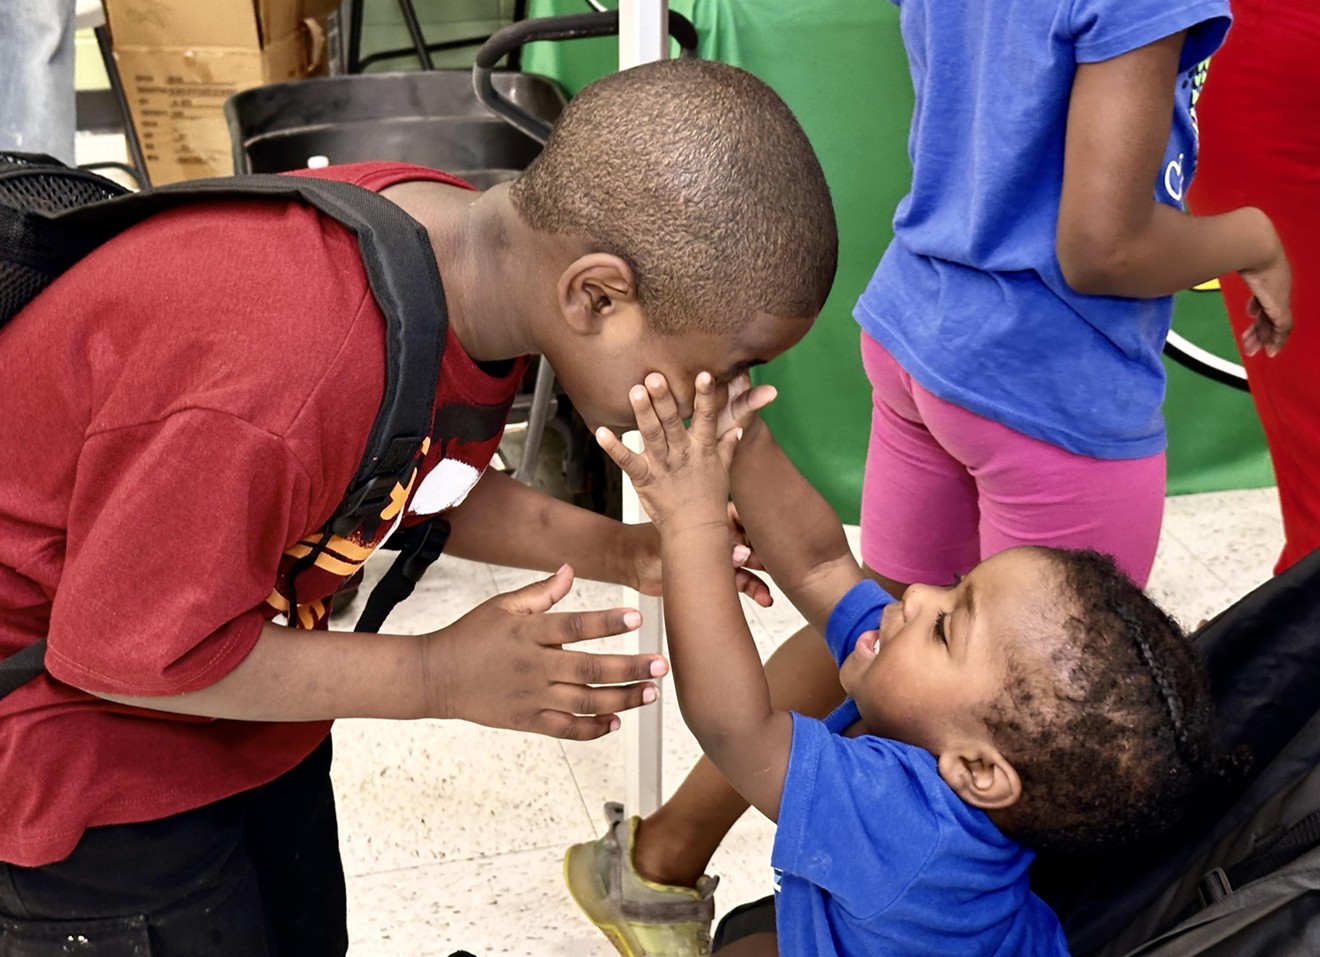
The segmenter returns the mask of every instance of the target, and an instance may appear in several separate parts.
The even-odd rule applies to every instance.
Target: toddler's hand
[[[610,458],[629,476],[647,512],[662,532],[673,531],[676,526],[717,525],[722,531],[726,526],[726,507],[729,491],[728,468],[738,436],[737,428],[717,438],[716,425],[721,403],[712,376],[704,371],[697,376],[691,428],[685,427],[676,401],[662,374],[650,373],[643,384],[635,386],[628,392],[643,443],[641,454],[630,452],[610,430],[603,427],[596,432],[597,441]]]

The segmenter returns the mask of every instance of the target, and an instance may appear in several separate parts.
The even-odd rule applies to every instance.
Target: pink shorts
[[[861,543],[864,562],[873,570],[897,582],[943,584],[968,571],[982,559],[1010,547],[1029,544],[1093,549],[1110,554],[1133,580],[1144,587],[1152,566],[1161,526],[1165,487],[1165,454],[1114,461],[1076,454],[1013,430],[933,395],[912,379],[883,347],[863,332],[860,353],[873,390],[873,412],[861,507]]]

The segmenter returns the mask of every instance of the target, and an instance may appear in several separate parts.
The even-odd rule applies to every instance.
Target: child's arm
[[[446,513],[453,527],[445,551],[470,560],[550,572],[567,562],[581,578],[625,585],[645,594],[658,595],[661,590],[661,567],[658,536],[650,524],[627,524],[557,499],[489,468],[460,505]],[[752,572],[741,567],[735,572],[740,590],[759,605],[770,605],[769,588]]]
[[[629,393],[645,448],[641,454],[632,453],[606,428],[596,434],[603,449],[626,472],[660,532],[664,579],[665,616],[676,690],[683,717],[707,755],[735,789],[772,820],[777,819],[792,737],[790,714],[772,710],[764,669],[743,614],[727,555],[728,537],[726,517],[729,483],[727,469],[736,433],[716,439],[716,420],[720,403],[710,374],[698,376],[691,430],[684,427],[677,404],[662,377],[654,372]]]
[[[490,599],[445,629],[425,635],[386,635],[298,630],[265,622],[254,647],[233,671],[208,686],[192,692],[164,697],[129,696],[91,687],[84,690],[110,700],[158,711],[242,720],[297,721],[350,717],[463,719],[493,727],[541,733],[567,739],[593,739],[619,727],[616,712],[636,707],[655,697],[654,679],[668,670],[658,656],[589,654],[566,649],[574,642],[636,629],[641,617],[631,608],[551,614],[550,608],[569,593],[574,576],[567,566],[548,579]],[[59,662],[47,660],[58,678]]]
[[[1144,298],[1168,295],[1222,275],[1239,272],[1254,294],[1249,311],[1256,321],[1242,339],[1248,355],[1262,347],[1272,356],[1283,346],[1292,324],[1289,300],[1292,274],[1278,236],[1268,217],[1257,208],[1245,207],[1215,216],[1192,216],[1154,200],[1153,193],[1168,141],[1177,73],[1185,34],[1179,33],[1110,60],[1078,65],[1068,112],[1063,185],[1058,221],[1057,254],[1065,280],[1080,293]]]
[[[732,494],[739,516],[761,564],[818,633],[823,634],[830,613],[842,597],[864,576],[847,542],[840,519],[816,489],[800,474],[758,416],[749,418],[737,448],[731,470]]]

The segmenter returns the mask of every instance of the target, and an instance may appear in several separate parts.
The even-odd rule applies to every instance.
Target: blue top
[[[923,387],[950,402],[1068,450],[1100,458],[1133,458],[1156,454],[1166,445],[1161,406],[1166,381],[1159,354],[1172,316],[1172,297],[1142,300],[1077,294],[1064,283],[1055,252],[1068,104],[1077,63],[1102,62],[1190,27],[1183,52],[1165,163],[1153,187],[1156,200],[1179,208],[1194,169],[1197,143],[1192,106],[1204,75],[1202,62],[1221,44],[1229,23],[1228,0],[901,0],[900,20],[916,96],[908,148],[914,171],[911,190],[897,207],[892,241],[853,314]]]
[[[1028,889],[1028,869],[1034,854],[1000,832],[984,813],[962,802],[938,775],[935,758],[925,750],[876,736],[840,737],[859,715],[851,699],[823,722],[794,714],[792,747],[771,862],[781,873],[776,909],[779,953],[785,957],[957,954],[961,957],[1069,954],[1055,914]],[[877,626],[881,609],[893,599],[869,579],[853,588],[831,614],[826,637],[832,653],[841,664],[860,634]]]

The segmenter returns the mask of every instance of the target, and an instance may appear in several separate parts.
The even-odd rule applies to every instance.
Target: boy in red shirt
[[[616,713],[651,700],[665,661],[652,656],[584,655],[562,645],[636,628],[640,616],[628,608],[555,615],[576,574],[659,592],[660,570],[656,536],[557,501],[486,469],[530,354],[544,353],[589,427],[630,428],[629,386],[650,370],[682,383],[709,367],[730,378],[792,346],[809,328],[833,281],[837,238],[827,188],[809,144],[783,102],[751,75],[716,63],[671,60],[605,78],[574,98],[541,156],[518,182],[481,193],[435,171],[383,162],[324,173],[383,193],[427,229],[443,281],[450,325],[435,403],[437,417],[465,416],[463,429],[436,432],[417,474],[372,533],[319,539],[353,474],[384,392],[384,327],[351,233],[297,202],[197,203],[156,217],[108,242],[60,277],[0,332],[0,461],[0,656],[48,637],[47,673],[0,700],[0,919],[3,935],[37,949],[79,935],[93,953],[344,954],[343,886],[329,782],[329,723],[334,717],[449,717],[580,740],[617,728]],[[558,571],[541,583],[489,600],[446,628],[419,637],[325,632],[330,597],[392,530],[439,513],[453,523],[448,551],[470,559]]]

